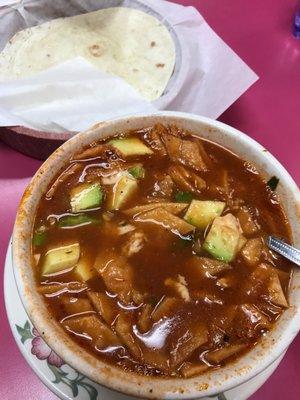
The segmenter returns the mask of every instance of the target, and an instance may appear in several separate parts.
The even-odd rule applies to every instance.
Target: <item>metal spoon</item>
[[[269,236],[268,239],[267,243],[270,249],[280,254],[297,265],[300,266],[300,250],[296,249],[295,247],[291,246],[284,242],[272,236]]]

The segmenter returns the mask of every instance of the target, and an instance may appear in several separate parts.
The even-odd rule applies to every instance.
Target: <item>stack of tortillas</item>
[[[21,31],[14,35],[0,54],[0,80],[14,79],[28,76],[78,56],[83,57],[104,72],[121,77],[136,89],[145,99],[152,101],[160,97],[164,92],[172,75],[175,64],[175,45],[171,35],[166,26],[156,18],[140,10],[123,7],[113,7],[71,17],[54,19],[48,22]]]

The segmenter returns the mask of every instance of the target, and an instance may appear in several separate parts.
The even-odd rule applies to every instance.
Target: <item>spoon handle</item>
[[[276,238],[272,236],[268,236],[268,244],[269,248],[275,251],[283,256],[293,262],[297,265],[300,266],[300,250],[299,250]]]

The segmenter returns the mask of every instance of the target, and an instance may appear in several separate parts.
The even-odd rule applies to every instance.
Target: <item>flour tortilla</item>
[[[0,54],[0,79],[5,80],[26,77],[77,56],[82,56],[102,71],[119,76],[128,82],[147,100],[153,101],[162,95],[172,74],[175,63],[175,46],[172,38],[167,28],[156,18],[139,10],[122,7],[113,7],[75,16],[55,19],[37,26],[23,30],[14,35]]]

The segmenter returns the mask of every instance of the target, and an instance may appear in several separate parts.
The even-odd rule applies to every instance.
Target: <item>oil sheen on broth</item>
[[[127,370],[150,375],[191,377],[209,369],[218,368],[235,359],[253,347],[262,335],[267,333],[288,305],[287,293],[291,274],[291,264],[268,249],[266,245],[266,235],[273,234],[290,242],[289,225],[276,195],[258,173],[255,167],[222,147],[171,126],[156,125],[145,129],[124,134],[117,132],[115,137],[92,144],[74,157],[55,179],[41,199],[36,216],[32,242],[33,262],[35,266],[37,285],[53,316],[79,345],[103,360]]]

